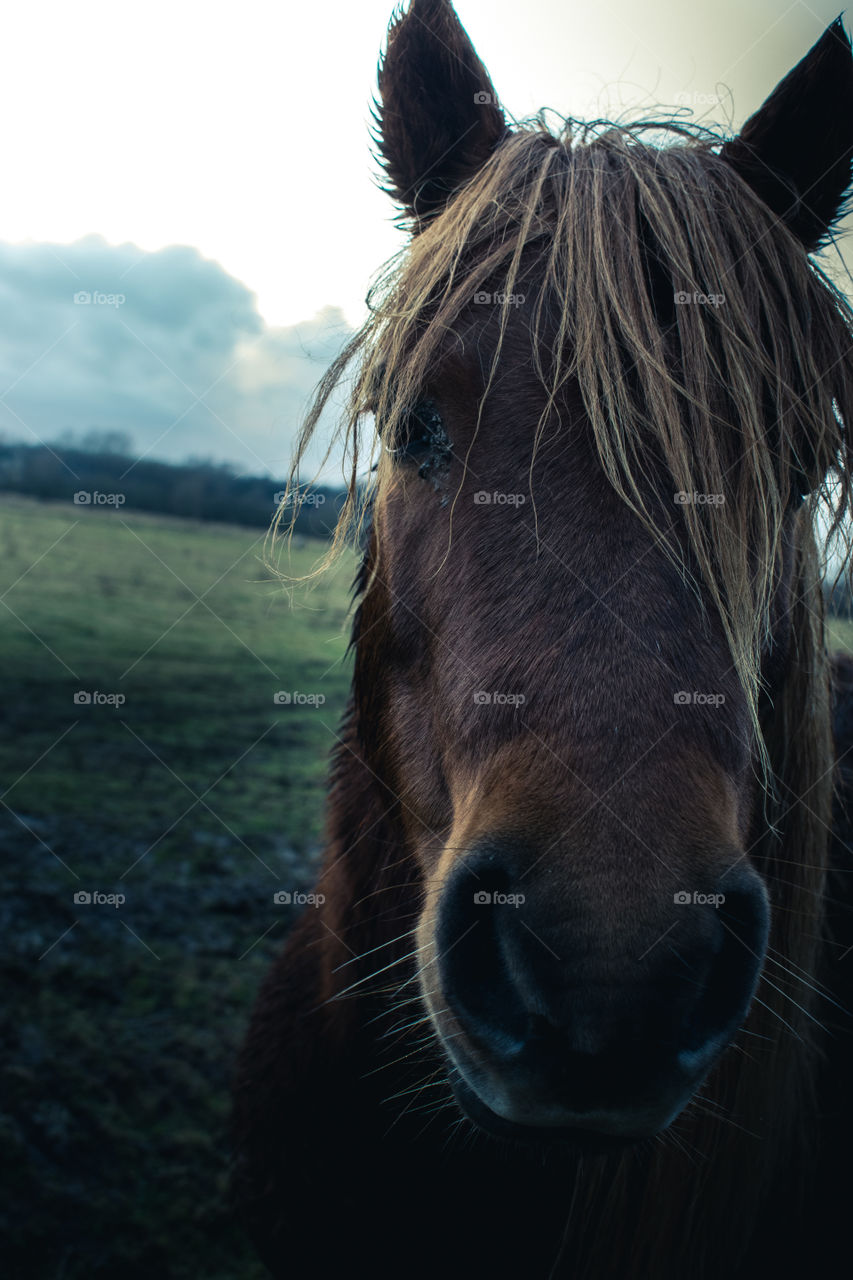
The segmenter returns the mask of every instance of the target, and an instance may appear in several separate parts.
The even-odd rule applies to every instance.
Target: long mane
[[[548,401],[531,436],[531,488],[537,448],[561,390],[570,379],[577,379],[602,466],[617,491],[657,537],[678,556],[666,534],[677,492],[709,499],[681,507],[694,565],[724,623],[735,665],[756,716],[760,652],[770,635],[769,607],[785,512],[796,489],[830,537],[845,528],[850,505],[850,422],[853,409],[853,311],[842,293],[720,155],[721,140],[708,130],[669,121],[616,126],[565,121],[557,134],[538,117],[510,134],[480,172],[387,268],[370,294],[371,315],[324,377],[299,437],[291,475],[292,485],[332,394],[349,377],[348,405],[323,459],[344,444],[349,494],[329,556],[334,556],[360,519],[385,461],[364,485],[365,456],[375,461],[379,440],[374,426],[365,440],[365,414],[370,409],[389,439],[430,375],[442,345],[479,290],[524,298],[536,368]],[[671,480],[667,509],[654,492],[652,472],[662,462]],[[480,413],[500,362],[509,308],[505,308]],[[661,315],[656,291],[664,286],[675,316]]]

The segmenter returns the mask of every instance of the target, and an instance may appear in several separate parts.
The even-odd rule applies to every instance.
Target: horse
[[[850,185],[853,150],[853,55],[839,18],[736,134],[703,128],[678,113],[634,121],[510,120],[449,0],[414,0],[393,18],[379,69],[374,131],[385,184],[410,238],[371,291],[369,318],[325,376],[296,446],[296,469],[338,387],[351,389],[335,436],[349,460],[349,494],[330,557],[354,539],[362,552],[354,589],[352,689],[330,766],[325,852],[315,894],[264,981],[235,1070],[233,1188],[242,1219],[272,1275],[624,1279],[826,1275],[847,1253],[851,1139],[850,749],[853,744],[853,662],[828,657],[822,585],[829,545],[842,548],[850,510],[853,312],[816,255],[831,245]]]

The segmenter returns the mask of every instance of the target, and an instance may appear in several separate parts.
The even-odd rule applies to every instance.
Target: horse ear
[[[721,154],[811,253],[818,248],[844,210],[843,199],[851,182],[851,158],[853,154],[853,60],[850,42],[839,17],[747,122],[735,139],[723,146]]]
[[[478,171],[507,132],[505,119],[488,75],[448,0],[413,0],[408,10],[393,20],[389,29],[386,52],[380,63],[378,77],[380,100],[374,111],[377,148],[388,179],[385,188],[402,206],[417,227],[442,210],[451,195]]]

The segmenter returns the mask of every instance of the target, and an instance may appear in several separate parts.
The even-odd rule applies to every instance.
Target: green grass
[[[271,835],[302,848],[317,839],[324,758],[348,685],[345,622],[351,559],[310,593],[302,591],[294,607],[260,562],[262,539],[240,528],[8,501],[0,520],[0,595],[10,586],[0,610],[0,643],[6,667],[15,677],[11,732],[0,750],[15,782],[5,801],[14,808],[33,812],[48,791],[54,812],[155,838],[192,796],[210,788],[205,799],[217,816],[198,805],[192,823],[205,829],[233,830],[250,845]],[[274,704],[277,690],[317,693],[327,698],[322,707]],[[123,706],[74,706],[78,690],[123,696]],[[316,546],[293,553],[293,573],[305,573],[318,556]],[[21,768],[45,753],[28,774]],[[29,755],[19,753],[23,734]]]
[[[827,624],[827,644],[830,651],[838,649],[848,653],[853,653],[853,620],[839,617],[829,617]]]
[[[263,1273],[226,1210],[228,1079],[259,980],[294,916],[272,902],[275,889],[311,887],[321,835],[327,761],[348,692],[347,605],[355,559],[350,555],[314,589],[288,595],[263,566],[261,541],[253,530],[4,498],[0,522],[0,655],[4,679],[0,822],[6,854],[0,924],[6,953],[0,1096],[0,1232],[16,1278],[163,1277],[257,1280]],[[121,908],[74,903],[78,890],[124,894]],[[318,543],[293,552],[291,572],[307,573],[323,549]],[[78,691],[122,696],[122,705],[75,704]],[[323,705],[274,702],[279,690],[323,696]]]

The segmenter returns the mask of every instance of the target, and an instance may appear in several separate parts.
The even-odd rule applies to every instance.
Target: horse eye
[[[424,464],[433,465],[437,462],[449,460],[451,445],[447,437],[441,416],[433,401],[425,399],[419,401],[401,417],[393,443],[386,443],[386,448],[395,460],[402,462],[409,461],[417,463],[423,468]]]

